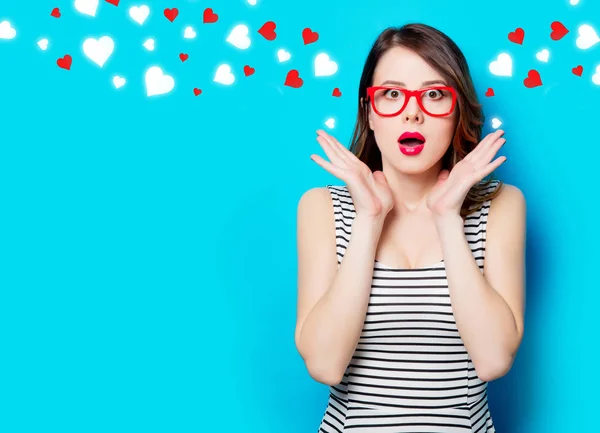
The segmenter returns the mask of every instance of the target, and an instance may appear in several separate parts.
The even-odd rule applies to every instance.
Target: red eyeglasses
[[[366,89],[368,97],[374,110],[378,115],[386,117],[391,117],[399,115],[406,107],[410,98],[414,95],[417,100],[418,104],[422,111],[431,116],[437,117],[441,117],[450,115],[454,109],[456,102],[456,92],[451,86],[439,86],[429,87],[417,90],[409,90],[401,87],[385,86],[373,86]]]

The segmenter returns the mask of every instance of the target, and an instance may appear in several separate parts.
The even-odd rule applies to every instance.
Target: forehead
[[[420,87],[422,82],[433,80],[442,80],[443,76],[432,67],[415,52],[403,47],[393,47],[383,54],[379,60],[375,69],[373,79],[373,85],[379,85],[387,80],[401,82],[410,88],[416,88]]]

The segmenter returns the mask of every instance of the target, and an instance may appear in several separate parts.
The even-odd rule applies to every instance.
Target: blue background
[[[306,0],[302,3],[262,0],[253,8],[243,1],[147,1],[152,14],[142,27],[128,17],[129,6],[144,3],[122,0],[118,8],[101,1],[96,18],[80,15],[67,0],[40,1],[2,0],[0,20],[8,19],[18,31],[15,40],[0,40],[0,255],[0,431],[7,432],[308,432],[316,430],[326,405],[327,387],[311,380],[294,346],[297,271],[296,254],[296,207],[301,194],[309,188],[341,182],[309,159],[311,152],[324,156],[314,133],[330,117],[337,119],[332,134],[347,145],[355,119],[358,82],[369,47],[382,29],[414,21],[430,24],[449,34],[465,52],[487,116],[485,133],[491,131],[490,118],[500,117],[508,141],[499,154],[508,157],[495,176],[522,189],[528,202],[527,292],[526,332],[518,357],[509,375],[489,384],[491,410],[499,432],[587,432],[597,426],[597,308],[600,298],[595,270],[598,261],[597,206],[599,86],[592,85],[591,74],[600,60],[600,44],[583,51],[574,46],[579,24],[590,23],[600,32],[600,3],[586,0],[573,7],[567,1],[370,1]],[[142,73],[155,63],[176,78],[175,88],[169,95],[147,98]],[[83,56],[81,45],[86,37],[113,36],[117,48],[102,69]],[[231,28],[240,23],[249,25],[253,45],[241,52],[224,41]],[[501,52],[510,52],[514,61],[514,77],[492,77],[487,66]],[[340,66],[333,77],[314,77],[312,63],[317,53],[326,51]],[[238,80],[230,87],[211,82],[219,63],[230,63]],[[255,32],[267,20],[276,20],[278,37],[270,43]],[[559,42],[550,40],[550,22],[560,19],[571,32]],[[298,68],[305,85],[297,90],[283,85],[288,69]],[[544,85],[527,90],[522,82],[530,68],[539,69]],[[300,33],[307,26],[321,34],[318,42],[304,47]],[[508,42],[507,34],[520,25],[527,32],[522,46]],[[211,6],[220,17],[216,24],[202,25],[202,10]],[[69,72],[56,67],[56,59],[68,52],[74,58]],[[178,7],[181,15],[171,24],[161,13],[165,7]],[[127,77],[128,83],[117,91],[110,82],[114,73]],[[290,51],[293,59],[280,65],[275,54],[280,47]],[[156,38],[157,50],[148,53],[141,45],[148,36]],[[547,65],[534,59],[541,47],[551,50]],[[181,36],[186,25],[196,28],[197,39],[186,40]],[[241,70],[246,63],[256,67],[256,74],[245,79]],[[45,53],[35,44],[43,36],[51,40]],[[585,67],[581,79],[570,72],[578,63]],[[53,7],[61,7],[61,19],[49,17]],[[181,64],[178,53],[187,51],[191,59]],[[331,97],[334,86],[342,89],[342,98]],[[484,97],[487,87],[494,87],[496,97]],[[201,87],[204,94],[194,98],[192,87]]]

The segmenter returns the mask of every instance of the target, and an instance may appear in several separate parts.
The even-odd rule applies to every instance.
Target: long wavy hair
[[[404,47],[418,54],[433,68],[440,73],[457,92],[458,121],[453,135],[452,142],[442,160],[442,169],[450,170],[481,142],[482,128],[485,119],[472,80],[466,59],[460,49],[447,35],[428,25],[417,23],[411,23],[398,27],[389,27],[380,34],[374,43],[366,59],[359,85],[358,114],[351,141],[350,150],[373,171],[382,170],[382,156],[368,123],[369,103],[366,89],[373,84],[373,78],[376,65],[383,54],[393,47]],[[493,199],[500,191],[503,182],[499,181],[497,187],[489,190],[494,181],[492,173],[481,181],[473,186],[465,198],[460,213],[462,217],[480,209],[485,201]]]

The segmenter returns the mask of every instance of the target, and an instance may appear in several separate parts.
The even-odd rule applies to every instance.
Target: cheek
[[[380,146],[384,146],[388,143],[392,143],[396,141],[398,132],[400,130],[394,118],[390,118],[375,116],[370,118],[370,126],[373,131],[375,138],[377,142]]]

